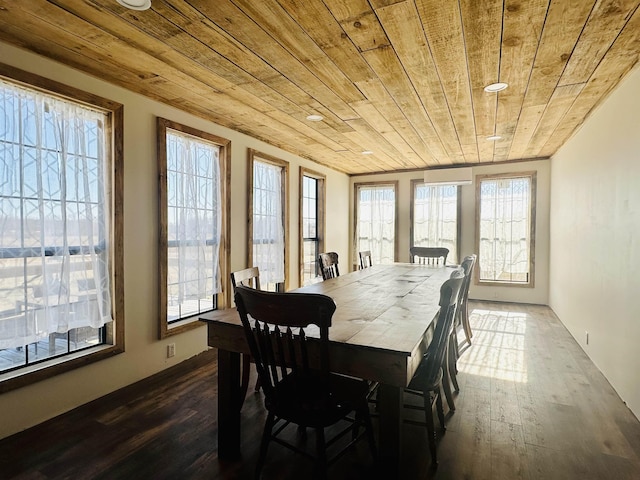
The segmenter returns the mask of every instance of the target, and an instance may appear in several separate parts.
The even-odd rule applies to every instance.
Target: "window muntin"
[[[533,260],[535,231],[535,197],[536,173],[527,173],[499,176],[478,176],[477,181],[477,206],[478,282],[485,284],[534,286]]]
[[[215,309],[222,302],[224,261],[226,249],[223,240],[225,236],[225,181],[227,140],[163,119],[158,119],[158,134],[161,140],[162,149],[159,156],[159,166],[161,181],[160,207],[161,225],[160,254],[161,284],[160,307],[161,337],[181,331],[197,320],[199,314]]]
[[[459,212],[460,208],[459,195],[459,187],[455,185],[447,185],[439,186],[426,184],[422,181],[412,181],[412,203],[411,208],[412,220],[411,245],[422,247],[444,247],[449,248],[448,263],[458,264]]]
[[[396,198],[397,182],[380,184],[355,184],[356,202],[355,236],[353,258],[357,260],[359,251],[371,251],[373,264],[392,263],[396,261],[397,205]]]
[[[276,291],[283,291],[287,288],[286,281],[286,272],[287,268],[286,253],[287,235],[285,227],[288,218],[287,193],[288,164],[276,158],[250,150],[250,166],[252,174],[252,187],[250,191],[250,202],[252,206],[252,214],[250,220],[250,265],[259,267],[261,287],[265,290]]]
[[[324,245],[324,187],[325,177],[305,169],[300,169],[300,192],[301,196],[300,213],[300,285],[306,285],[322,279],[317,266],[318,255],[323,251]]]
[[[122,273],[122,255],[115,255],[115,247],[121,244],[121,207],[113,202],[122,195],[121,158],[121,146],[122,106],[118,104],[42,78],[0,65],[0,71],[8,70],[13,78],[28,80],[36,89],[23,82],[18,84],[8,77],[0,78],[0,369],[1,391],[36,381],[119,352],[123,336],[121,316],[123,301],[122,284],[114,279]],[[37,364],[37,368],[25,368]]]

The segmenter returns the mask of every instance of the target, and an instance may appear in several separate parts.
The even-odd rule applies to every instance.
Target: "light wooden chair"
[[[259,271],[258,267],[252,267],[231,273],[231,278],[232,284],[234,291],[237,286],[240,285],[248,286],[260,290],[260,284]]]
[[[361,251],[359,253],[360,269],[368,268],[368,267],[372,266],[372,258],[371,251]]]
[[[264,292],[238,285],[235,292],[235,300],[249,346],[254,359],[265,397],[265,406],[268,412],[254,478],[259,478],[271,440],[300,453],[306,453],[278,436],[289,423],[316,429],[316,463],[322,478],[326,478],[327,467],[366,433],[372,455],[376,458],[376,449],[372,424],[367,403],[368,385],[366,381],[331,373],[329,351],[329,329],[336,304],[331,298],[321,294]],[[331,459],[327,460],[327,447],[350,430],[352,434],[350,442]],[[338,424],[344,419],[348,425],[325,442],[325,428]],[[320,338],[307,339],[305,329],[311,325],[319,329]],[[355,420],[348,417],[351,412],[355,412]],[[358,429],[364,425],[364,434]]]
[[[433,264],[435,265],[439,264],[446,265],[447,257],[449,253],[449,249],[442,247],[414,247],[416,246],[410,248],[410,263]]]
[[[242,285],[260,290],[259,267],[251,267],[231,273],[231,280],[234,292],[235,292],[237,286]],[[240,396],[241,402],[240,407],[242,407],[248,390],[251,368],[251,356],[247,354],[242,355],[241,389]],[[255,387],[255,391],[260,391],[260,383],[258,379]]]
[[[338,259],[338,254],[335,252],[328,252],[326,253],[320,253],[318,259],[318,265],[322,275],[323,280],[334,278],[339,276]]]

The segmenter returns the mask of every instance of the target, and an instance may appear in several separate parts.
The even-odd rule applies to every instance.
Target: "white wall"
[[[535,256],[535,286],[532,288],[516,286],[479,286],[472,284],[470,288],[470,297],[476,299],[537,304],[548,304],[549,220],[549,181],[550,169],[548,160],[480,166],[473,167],[474,184],[461,187],[461,231],[460,248],[461,259],[475,251],[475,175],[537,171],[536,225]],[[351,177],[351,190],[353,191],[355,183],[365,182],[398,180],[399,184],[397,193],[398,209],[398,261],[409,262],[410,232],[411,179],[423,179],[423,172],[404,172],[406,173],[357,176]],[[350,219],[350,239],[353,239],[353,230],[354,220],[352,215]],[[349,211],[353,212],[354,195],[350,194],[351,207]]]
[[[298,285],[298,174],[301,166],[326,174],[327,208],[331,213],[331,220],[327,222],[326,244],[343,256],[348,255],[348,213],[343,206],[348,204],[349,180],[347,176],[295,156],[244,135],[148,99],[28,52],[0,43],[0,62],[14,66],[124,104],[124,229],[125,335],[126,353],[50,379],[0,395],[0,438],[29,427],[169,367],[206,349],[206,326],[162,341],[157,340],[157,247],[158,241],[156,144],[155,119],[159,116],[230,139],[232,152],[231,177],[231,271],[246,267],[247,197],[247,148],[252,148],[290,162],[290,239],[289,276],[291,289]],[[176,357],[165,359],[166,344],[170,342],[176,342]]]
[[[640,69],[636,68],[600,107],[596,109],[573,138],[553,158],[551,164],[551,237],[550,306],[617,391],[636,416],[640,417],[640,289],[640,277],[635,270],[640,263]],[[589,345],[585,344],[587,330],[589,334]]]

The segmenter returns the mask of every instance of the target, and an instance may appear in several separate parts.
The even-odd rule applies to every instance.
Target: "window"
[[[355,202],[356,206],[355,225],[355,236],[353,257],[354,261],[358,258],[358,251],[371,251],[373,264],[392,263],[396,261],[397,251],[395,239],[397,231],[397,211],[396,194],[398,181],[391,183],[367,183],[355,184]]]
[[[122,352],[123,339],[122,236],[122,158],[115,153],[121,151],[122,106],[115,103],[27,73],[0,66],[0,368],[1,392]],[[20,80],[28,80],[31,86],[2,76],[5,70]]]
[[[249,227],[249,266],[258,266],[260,274],[260,283],[262,288],[271,291],[285,291],[288,287],[287,278],[288,262],[287,258],[288,232],[287,226],[289,218],[287,196],[288,163],[271,156],[260,153],[249,149],[249,166],[251,174],[251,183],[249,191],[249,204],[251,208]]]
[[[534,286],[534,249],[536,173],[530,173],[495,176],[478,176],[476,184],[477,192],[477,251],[479,251],[477,280],[483,284]]]
[[[300,168],[300,193],[301,197],[300,208],[300,285],[306,285],[322,279],[317,266],[317,257],[324,249],[324,242],[325,176],[302,168]]]
[[[158,118],[158,130],[160,189],[160,246],[159,250],[160,286],[160,339],[201,325],[197,322],[199,314],[227,304],[224,285],[228,276],[227,241],[229,237],[227,230],[228,157],[231,143],[225,139],[163,119]]]
[[[422,247],[444,247],[449,249],[448,263],[458,264],[458,249],[459,227],[458,219],[460,210],[459,193],[459,186],[449,185],[438,186],[425,184],[423,180],[412,180],[411,225],[411,245]]]

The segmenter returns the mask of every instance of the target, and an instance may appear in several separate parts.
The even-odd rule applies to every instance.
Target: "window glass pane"
[[[319,239],[318,235],[321,227],[318,224],[318,193],[321,180],[311,177],[303,176],[303,180],[302,203],[303,201],[302,216],[303,254],[302,261],[302,284],[308,284],[320,278],[320,273],[317,268],[317,260],[319,253]]]
[[[356,249],[353,258],[357,258],[357,252],[369,250],[372,254],[372,260],[374,264],[387,263],[393,263],[395,259],[395,187],[391,185],[374,185],[370,186],[357,186],[357,202]]]
[[[478,187],[480,196],[479,257],[479,270],[480,280],[484,281],[526,284],[530,282],[530,271],[532,208],[532,176],[512,178],[490,178],[481,180]]]
[[[104,341],[103,326],[112,321],[111,302],[110,253],[107,249],[110,227],[109,202],[110,162],[106,156],[108,116],[87,106],[0,80],[0,372],[79,350]]]
[[[168,246],[167,255],[167,322],[172,322],[214,309],[214,297],[220,290],[220,273],[219,264],[221,229],[221,203],[220,146],[202,139],[169,129],[166,134],[167,154],[166,158],[167,174],[167,235]]]
[[[458,187],[454,185],[435,186],[416,183],[414,188],[413,229],[413,245],[423,247],[444,247],[449,249],[448,263],[458,264],[457,255],[457,237]]]
[[[253,234],[253,265],[258,267],[260,272],[261,286],[266,289],[275,290],[276,285],[285,282],[284,261],[284,209],[282,204],[283,180],[283,167],[255,160],[253,164],[253,222],[252,226]]]

